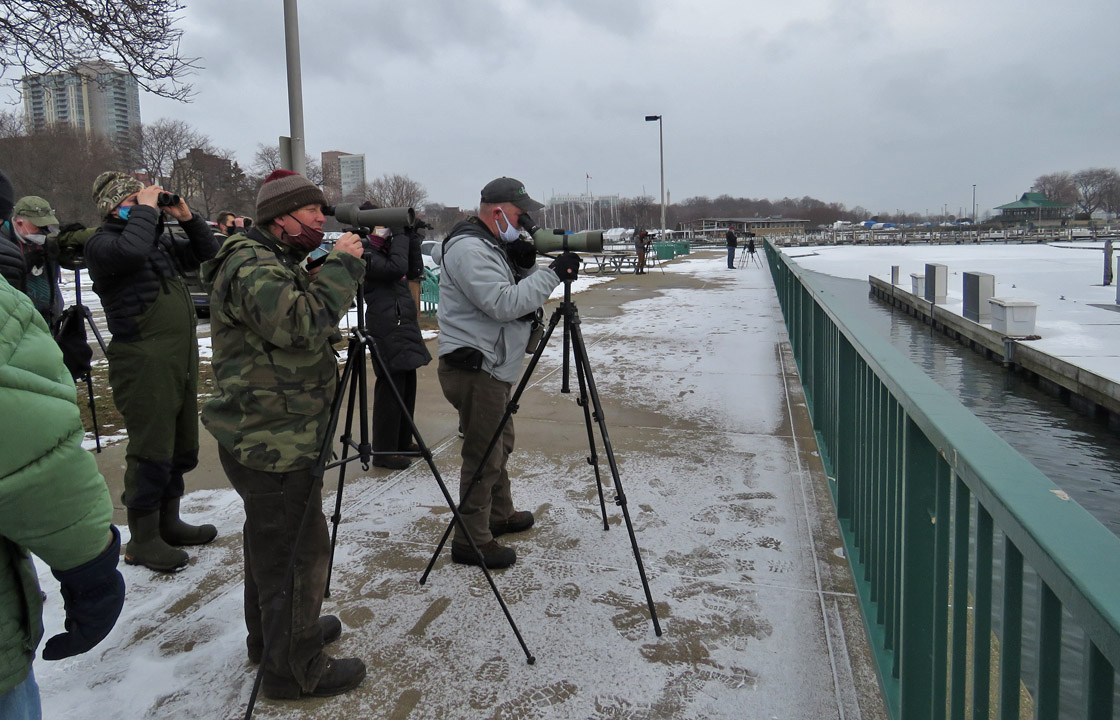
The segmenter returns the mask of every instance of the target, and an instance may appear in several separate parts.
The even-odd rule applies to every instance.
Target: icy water
[[[867,324],[891,340],[892,345],[924,371],[1115,534],[1120,535],[1120,443],[1107,425],[1077,412],[996,363],[959,344],[912,317],[871,297],[866,282],[813,273],[816,280],[860,309]],[[1084,636],[1067,611],[1063,620],[1061,699],[1060,718],[1074,720],[1084,717],[1081,701]],[[1027,566],[1024,577],[1024,601],[1023,676],[1029,690],[1034,694],[1037,633],[1038,577]],[[1002,595],[1001,552],[994,552],[994,599]],[[996,548],[1001,547],[1003,534],[996,532]],[[997,616],[992,632],[1002,632]],[[1120,712],[1120,695],[1114,701],[1114,708]]]

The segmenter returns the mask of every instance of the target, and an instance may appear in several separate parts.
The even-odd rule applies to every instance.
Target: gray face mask
[[[507,224],[507,228],[499,231],[499,235],[500,239],[507,243],[517,240],[520,236],[520,230],[511,222],[502,209],[500,211]]]

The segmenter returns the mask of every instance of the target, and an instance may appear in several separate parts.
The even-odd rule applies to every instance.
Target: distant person
[[[392,233],[389,228],[375,228],[369,239],[372,250],[365,253],[366,269],[364,287],[367,328],[388,371],[388,375],[382,374],[377,364],[373,367],[377,373],[373,396],[372,444],[374,452],[391,454],[375,456],[372,461],[375,466],[398,470],[410,467],[410,458],[396,453],[417,451],[408,417],[414,415],[417,389],[417,369],[428,364],[432,359],[420,331],[417,308],[410,289],[410,280],[423,276],[423,260],[420,247],[423,236],[411,229]],[[394,385],[405,405],[402,409],[393,390]],[[373,204],[366,202],[360,209],[377,209]]]
[[[520,216],[545,206],[531,198],[521,182],[504,176],[488,183],[482,190],[478,214],[455,225],[442,245],[434,248],[434,259],[443,267],[440,278],[438,375],[445,398],[456,408],[463,435],[459,511],[467,531],[481,552],[481,562],[456,522],[451,552],[453,563],[483,565],[491,569],[509,567],[516,562],[516,551],[497,543],[496,536],[528,530],[534,523],[532,512],[515,510],[506,466],[514,447],[514,428],[511,416],[501,437],[482,465],[483,455],[500,424],[522,366],[531,331],[531,320],[560,282],[577,278],[580,259],[572,253],[561,254],[547,269],[538,268],[532,244],[520,238]],[[470,488],[471,479],[481,466],[480,481]]]
[[[251,226],[251,222],[246,218],[237,215],[229,210],[222,210],[217,216],[216,223],[219,242],[223,243],[227,239],[238,233],[243,232]]]
[[[48,565],[60,583],[66,630],[48,639],[42,651],[43,660],[58,660],[90,651],[107,636],[118,619],[125,597],[125,584],[118,570],[120,534],[111,523],[113,508],[107,487],[92,456],[80,446],[85,433],[75,401],[75,386],[45,323],[28,298],[0,278],[0,435],[4,449],[0,454],[0,718],[19,720],[41,718],[41,702],[32,667],[35,653],[43,638],[42,606],[46,598],[40,590],[32,554]]]
[[[730,226],[726,232],[727,254],[727,263],[728,269],[735,269],[734,263],[736,247],[737,247],[737,238],[734,226]]]
[[[190,557],[177,546],[207,544],[217,536],[214,525],[190,525],[180,520],[180,500],[185,491],[184,475],[198,465],[198,349],[195,307],[180,272],[196,269],[215,254],[219,246],[208,224],[180,198],[173,206],[160,206],[162,187],[146,186],[129,175],[110,171],[97,176],[92,189],[103,224],[86,244],[85,255],[95,292],[99,295],[112,337],[107,349],[108,376],[115,404],[123,417],[128,434],[123,496],[131,537],[125,549],[125,562],[169,573],[186,566]],[[177,240],[164,232],[163,211],[179,222],[188,240]]]
[[[636,274],[646,274],[646,261],[647,251],[649,247],[649,233],[643,229],[639,228],[635,230],[634,237],[635,252],[637,256],[636,267]]]
[[[48,201],[38,196],[28,196],[20,199],[12,208],[10,220],[0,223],[0,273],[14,287],[27,295],[52,329],[57,325],[63,311],[63,301],[59,285],[59,267],[73,269],[81,266],[82,247],[93,231],[66,232],[59,234],[59,222]]]
[[[747,249],[749,255],[754,256],[756,252],[756,249],[754,237],[755,237],[753,233],[747,233],[748,240]]]

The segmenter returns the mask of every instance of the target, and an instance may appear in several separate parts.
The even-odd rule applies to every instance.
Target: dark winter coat
[[[729,229],[726,234],[726,239],[727,247],[732,248],[737,247],[737,237],[734,231]]]
[[[59,318],[63,308],[63,302],[58,283],[59,266],[73,269],[81,266],[82,247],[92,232],[84,229],[63,233],[56,237],[49,237],[42,246],[19,239],[10,222],[0,223],[0,274],[14,287],[30,297],[37,310],[42,314],[48,325],[52,327]]]
[[[407,280],[422,278],[423,274],[423,262],[420,248],[421,236],[402,232],[384,240],[383,244],[365,252],[366,270],[364,285],[364,298],[367,306],[366,317],[367,329],[375,340],[380,355],[391,373],[414,370],[427,364],[432,359],[420,332],[417,308]]]
[[[133,206],[128,221],[110,217],[86,244],[85,255],[90,274],[105,311],[109,329],[117,342],[135,342],[152,335],[168,332],[195,332],[194,304],[180,275],[183,271],[197,269],[201,263],[215,256],[219,246],[207,223],[197,214],[181,225],[189,240],[182,241],[164,232],[159,210],[143,205]],[[175,305],[143,317],[157,302],[163,306]]]

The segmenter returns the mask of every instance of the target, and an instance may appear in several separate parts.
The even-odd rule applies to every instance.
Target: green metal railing
[[[812,284],[814,279],[767,243],[765,247],[824,462],[877,663],[886,702],[892,718],[1084,718],[1099,720],[1113,718],[1115,670],[1120,664],[1120,540],[864,322],[843,300]],[[1062,650],[1062,638],[1078,637],[1084,652]],[[1063,626],[1063,613],[1075,627]]]
[[[436,312],[439,300],[439,276],[438,272],[434,272],[428,268],[424,268],[424,276],[421,281],[421,292],[420,296],[421,306],[421,311],[426,314],[431,315]]]

